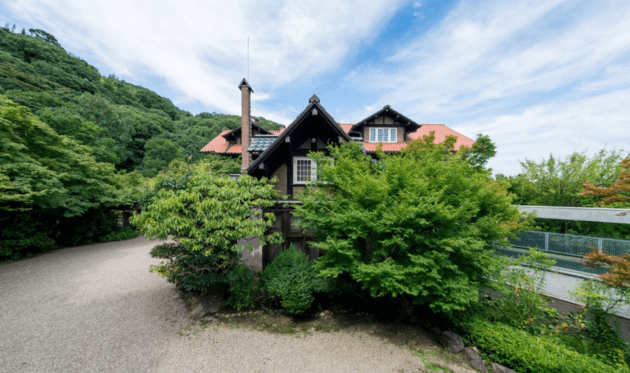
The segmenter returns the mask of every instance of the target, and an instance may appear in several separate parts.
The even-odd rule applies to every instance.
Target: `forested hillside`
[[[197,152],[223,129],[232,129],[240,125],[240,116],[203,113],[194,116],[178,108],[169,100],[145,88],[128,83],[113,76],[104,77],[93,66],[65,51],[53,36],[44,31],[32,29],[18,33],[6,27],[0,29],[0,228],[0,258],[13,257],[23,251],[58,244],[73,244],[92,241],[117,229],[111,222],[111,207],[136,202],[143,177],[153,177],[173,160],[196,162],[203,156]],[[269,129],[277,129],[281,126],[261,117],[260,124]]]

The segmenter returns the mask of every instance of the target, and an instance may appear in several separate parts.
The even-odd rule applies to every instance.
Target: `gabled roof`
[[[278,137],[255,161],[250,164],[246,171],[248,173],[257,170],[259,165],[265,161],[267,157],[275,151],[280,145],[284,143],[286,137],[292,135],[303,121],[316,110],[318,115],[326,119],[326,121],[337,134],[350,143],[351,139],[348,135],[338,124],[334,119],[324,108],[319,102],[319,98],[314,94],[309,101],[309,103],[306,107],[290,125]]]
[[[223,135],[222,136],[229,140],[229,137],[240,137],[240,134],[242,130],[242,126],[239,126]],[[272,134],[272,131],[266,129],[252,122],[251,124],[252,128],[257,130],[265,134]]]
[[[354,124],[343,124],[339,123],[339,125],[345,133],[349,133],[351,129]]]
[[[433,130],[435,138],[434,143],[440,143],[444,142],[447,136],[451,135],[457,137],[457,141],[454,146],[455,149],[459,150],[461,146],[472,147],[476,141],[463,135],[442,124],[422,124],[420,129],[414,132],[409,134],[409,139],[414,140],[420,138],[424,135],[429,135]]]
[[[410,141],[420,138],[424,135],[429,135],[430,131],[435,131],[435,143],[443,143],[448,135],[452,135],[457,137],[457,141],[454,149],[458,149],[462,146],[472,147],[475,142],[474,140],[455,131],[443,124],[417,124],[421,127],[414,132],[407,134]],[[225,134],[232,133],[235,135],[239,135],[240,126],[236,130],[224,130],[199,152],[212,152],[222,154],[241,154],[242,150],[242,145],[231,145],[225,138]],[[265,152],[276,140],[274,135],[280,135],[288,129],[286,128],[270,131],[258,126],[265,135],[257,135],[252,138],[252,143],[247,151]],[[334,123],[334,119],[319,104],[317,96],[311,98],[310,103],[307,107],[289,127],[291,127],[299,118],[312,110],[311,104],[317,104],[317,110],[325,115]],[[385,152],[396,152],[400,151],[406,147],[408,143],[402,142],[395,143],[383,143],[382,150]],[[379,143],[371,143],[364,140],[363,147],[367,153],[374,153]],[[343,133],[347,135],[356,124],[336,123]],[[267,137],[267,140],[254,140],[259,137]],[[393,109],[389,108],[389,111],[396,113]],[[347,137],[352,141],[357,139]],[[257,141],[261,142],[260,147]],[[273,142],[268,140],[273,138]]]
[[[420,125],[393,109],[392,109],[390,105],[385,105],[382,109],[360,121],[353,125],[350,131],[359,131],[369,121],[382,116],[388,116],[404,124],[408,132],[411,132],[420,128]]]
[[[229,142],[222,136],[232,131],[228,130],[224,130],[205,146],[199,151],[202,153],[212,152],[219,153],[225,153],[230,146]]]
[[[231,144],[224,136],[229,133],[235,130],[224,130],[205,146],[200,150],[200,153],[207,153],[230,154],[242,154],[242,145],[238,144]],[[282,133],[287,128],[282,128],[279,130],[268,131],[272,135],[278,135]]]

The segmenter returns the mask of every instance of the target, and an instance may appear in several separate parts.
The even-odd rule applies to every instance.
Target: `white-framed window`
[[[307,157],[293,157],[293,184],[309,184],[317,179],[317,165],[314,161]]]
[[[397,128],[380,128],[374,127],[369,129],[369,142],[373,142],[384,143],[388,142],[393,143],[397,142]]]

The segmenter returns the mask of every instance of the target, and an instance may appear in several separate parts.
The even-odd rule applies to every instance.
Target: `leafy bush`
[[[99,237],[99,242],[109,242],[126,240],[138,237],[138,232],[134,229],[130,227],[121,227],[115,231],[106,235]]]
[[[630,372],[627,368],[620,368],[607,365],[593,357],[582,355],[577,352],[556,344],[547,339],[533,336],[525,332],[501,323],[492,323],[488,321],[477,319],[467,324],[466,329],[468,333],[467,341],[481,349],[487,357],[496,362],[511,367],[519,373],[583,373]]]
[[[318,277],[316,270],[305,254],[296,249],[293,243],[288,249],[284,250],[276,257],[271,264],[267,266],[261,275],[261,285],[264,290],[273,295],[279,298],[282,306],[289,314],[303,314],[311,305],[314,299],[313,293],[326,290],[326,281],[322,278]]]
[[[517,260],[512,260],[507,267],[497,279],[497,285],[495,289],[502,293],[499,297],[486,300],[479,311],[492,321],[497,321],[537,334],[554,328],[553,323],[561,317],[554,308],[544,307],[549,301],[541,294],[544,289],[546,272],[555,264],[554,260],[549,259],[549,255],[532,248],[528,255],[520,255]]]
[[[0,231],[0,260],[11,259],[18,259],[34,251],[39,251],[56,243],[52,238],[54,230],[51,227],[50,217],[29,212],[25,212],[0,218],[0,223],[3,227]]]
[[[211,166],[205,163],[194,165],[178,163],[167,173],[159,175],[151,181],[143,199],[143,211],[130,219],[146,237],[166,239],[171,235],[177,243],[156,246],[150,255],[166,260],[150,269],[189,291],[201,291],[216,283],[227,284],[229,272],[238,266],[241,252],[250,247],[238,245],[238,240],[244,237],[255,236],[260,237],[260,244],[277,243],[280,237],[278,233],[266,234],[276,216],[272,214],[262,214],[263,209],[274,205],[279,197],[267,179],[259,180],[243,175],[236,180],[216,175]]]
[[[107,208],[101,208],[99,209],[89,209],[83,215],[67,218],[63,218],[59,219],[58,228],[59,233],[57,239],[55,240],[57,245],[71,246],[96,242],[104,242],[101,238],[112,233],[116,232],[119,228],[116,217],[112,211]]]
[[[309,154],[317,161],[320,183],[305,190],[300,196],[304,203],[296,207],[295,215],[304,228],[317,233],[319,241],[312,245],[327,252],[315,263],[323,277],[335,278],[345,273],[349,275],[373,296],[412,297],[417,304],[426,304],[436,311],[446,313],[467,308],[479,300],[479,291],[502,267],[501,259],[494,254],[493,243],[512,237],[524,221],[502,184],[492,180],[488,171],[473,165],[458,155],[449,155],[442,146],[434,148],[413,142],[403,155],[386,155],[380,152],[377,163],[365,153],[359,144],[349,143],[329,149],[335,164],[326,161],[321,154]]]
[[[629,344],[624,341],[619,332],[619,326],[613,327],[611,323],[612,319],[611,313],[621,305],[630,303],[630,291],[621,275],[627,276],[627,271],[617,271],[612,270],[600,277],[604,280],[594,279],[582,281],[570,294],[572,298],[585,305],[585,309],[579,315],[584,318],[585,328],[578,336],[582,339],[588,354],[596,356],[601,360],[613,365],[626,366],[629,361],[627,355],[630,350]],[[615,257],[605,254],[600,254],[595,251],[595,256],[608,257],[616,264],[625,263],[627,268],[628,258]]]
[[[227,275],[227,280],[230,286],[229,291],[230,295],[227,301],[227,304],[239,310],[253,306],[255,289],[254,282],[254,277],[255,271],[243,264],[240,264],[229,271]]]
[[[220,270],[225,259],[230,259],[235,262],[238,260],[238,252],[231,253],[231,258],[223,258],[216,255],[203,255],[189,249],[185,244],[177,243],[165,243],[154,247],[149,254],[153,257],[166,260],[157,265],[152,265],[149,270],[158,274],[177,286],[181,286],[188,291],[203,291],[216,284],[224,284],[227,280],[225,276],[228,273]]]

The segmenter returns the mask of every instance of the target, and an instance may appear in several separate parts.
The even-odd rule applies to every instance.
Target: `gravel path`
[[[193,337],[180,336],[179,332],[191,321],[188,313],[174,286],[156,274],[148,273],[148,267],[158,262],[147,254],[156,243],[140,237],[132,240],[69,248],[10,264],[0,265],[0,372],[341,372],[424,372],[422,360],[408,349],[388,344],[375,337],[362,338],[346,333],[317,333],[300,338],[246,329],[232,329],[222,326],[209,326]]]

